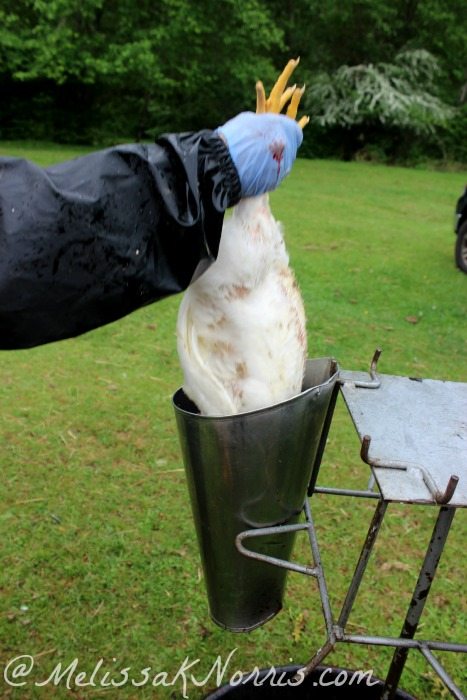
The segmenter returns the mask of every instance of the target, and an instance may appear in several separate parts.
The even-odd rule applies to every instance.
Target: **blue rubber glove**
[[[217,129],[217,133],[223,138],[227,145],[231,156],[238,172],[242,190],[242,197],[256,196],[275,189],[286,175],[290,172],[295,159],[297,150],[303,139],[303,133],[295,120],[283,115],[270,113],[258,114],[251,112],[243,112]]]

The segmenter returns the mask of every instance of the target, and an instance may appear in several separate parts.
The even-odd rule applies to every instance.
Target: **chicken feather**
[[[303,301],[289,263],[281,225],[274,218],[270,210],[268,194],[241,200],[224,222],[217,260],[186,290],[180,306],[177,324],[177,346],[184,377],[184,391],[204,415],[230,415],[262,408],[285,400],[300,393],[307,354],[306,321]],[[257,112],[280,111],[290,99],[288,114],[295,119],[303,88],[286,88],[287,81],[298,63],[298,59],[289,62],[266,100],[262,82],[257,83]],[[298,123],[303,127],[308,117],[303,117]]]

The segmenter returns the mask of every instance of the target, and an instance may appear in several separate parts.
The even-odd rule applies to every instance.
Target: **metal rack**
[[[320,448],[324,449],[337,395],[341,393],[361,441],[361,458],[371,467],[372,473],[367,490],[316,487],[320,458],[311,479],[309,495],[323,494],[372,499],[376,501],[376,507],[338,619],[333,615],[312,513],[311,498],[304,505],[305,523],[248,530],[239,534],[236,539],[236,547],[244,556],[307,575],[317,579],[326,630],[326,641],[306,665],[306,673],[311,673],[339,643],[348,643],[392,647],[394,652],[380,700],[394,700],[409,652],[412,648],[422,654],[456,700],[465,700],[465,696],[435,656],[436,651],[467,653],[467,644],[463,644],[415,638],[416,633],[456,510],[467,506],[467,384],[376,374],[376,367],[380,352],[376,351],[370,370],[370,381],[365,373],[341,371],[325,424]],[[347,632],[346,627],[372,551],[389,504],[394,502],[438,507],[438,515],[425,555],[399,637],[358,635]],[[251,551],[246,546],[247,539],[307,530],[314,565],[302,565]]]

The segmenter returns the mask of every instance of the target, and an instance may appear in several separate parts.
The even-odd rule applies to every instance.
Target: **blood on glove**
[[[224,139],[238,173],[241,184],[242,197],[253,197],[274,190],[291,170],[297,151],[303,140],[303,132],[295,120],[280,114],[243,112],[217,129],[217,133]]]

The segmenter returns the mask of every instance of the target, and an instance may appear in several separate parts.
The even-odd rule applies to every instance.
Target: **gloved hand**
[[[242,190],[242,197],[249,197],[258,195],[275,189],[286,175],[290,172],[303,136],[302,130],[294,119],[280,114],[243,112],[217,129],[217,133],[223,138],[227,145],[231,156],[238,172]]]

